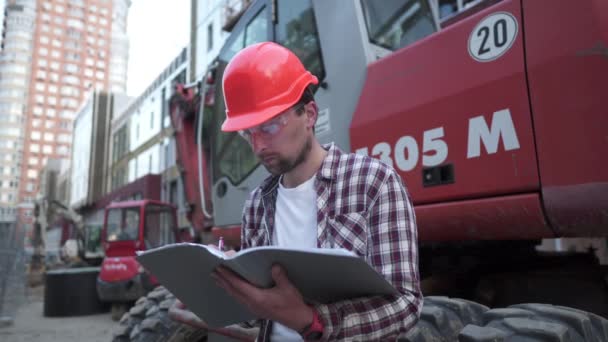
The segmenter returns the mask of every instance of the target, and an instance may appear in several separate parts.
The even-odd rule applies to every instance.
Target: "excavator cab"
[[[100,299],[123,307],[145,294],[156,286],[157,282],[154,278],[148,275],[135,259],[137,251],[142,251],[181,241],[184,235],[177,229],[176,208],[170,204],[149,200],[138,200],[112,203],[105,209],[105,218],[101,236],[105,254],[97,282],[97,291]]]

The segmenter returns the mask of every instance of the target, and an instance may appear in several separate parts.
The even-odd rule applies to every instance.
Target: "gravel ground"
[[[112,321],[109,313],[85,316],[53,318],[48,318],[43,316],[43,296],[44,288],[41,286],[33,289],[30,289],[27,300],[19,309],[16,314],[13,325],[5,328],[0,328],[0,341],[5,342],[50,342],[77,341],[106,342],[111,341],[113,329],[117,326],[117,323]]]

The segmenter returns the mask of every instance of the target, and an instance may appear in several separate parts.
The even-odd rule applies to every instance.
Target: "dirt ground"
[[[40,286],[29,290],[26,302],[20,307],[15,316],[13,325],[5,328],[0,328],[0,341],[7,342],[49,342],[72,341],[109,342],[112,338],[112,331],[118,324],[112,321],[109,313],[85,316],[74,317],[48,318],[43,316],[43,287]]]

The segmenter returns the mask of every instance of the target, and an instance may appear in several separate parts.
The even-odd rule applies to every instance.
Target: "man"
[[[244,207],[241,240],[243,249],[256,246],[269,245],[298,248],[344,248],[354,251],[390,281],[399,292],[400,296],[380,296],[347,300],[329,304],[307,303],[289,280],[289,275],[278,265],[273,266],[272,273],[276,286],[269,289],[257,288],[222,267],[212,274],[218,285],[262,319],[259,341],[343,340],[353,341],[390,340],[412,327],[418,319],[422,305],[417,262],[417,232],[412,204],[398,174],[390,167],[372,158],[342,152],[333,144],[322,146],[314,137],[314,126],[319,112],[309,86],[319,82],[290,50],[268,42],[248,46],[232,59],[225,70],[223,81],[227,117],[221,128],[224,132],[238,131],[250,144],[255,154],[271,175],[251,195]]]

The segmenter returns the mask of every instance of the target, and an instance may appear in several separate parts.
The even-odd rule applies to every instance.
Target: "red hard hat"
[[[262,42],[245,48],[235,55],[226,67],[223,77],[223,87],[226,110],[226,118],[221,129],[226,132],[242,130],[256,126],[283,112],[296,104],[309,84],[318,84],[317,78],[306,70],[296,55],[286,48],[275,43],[269,42]]]

